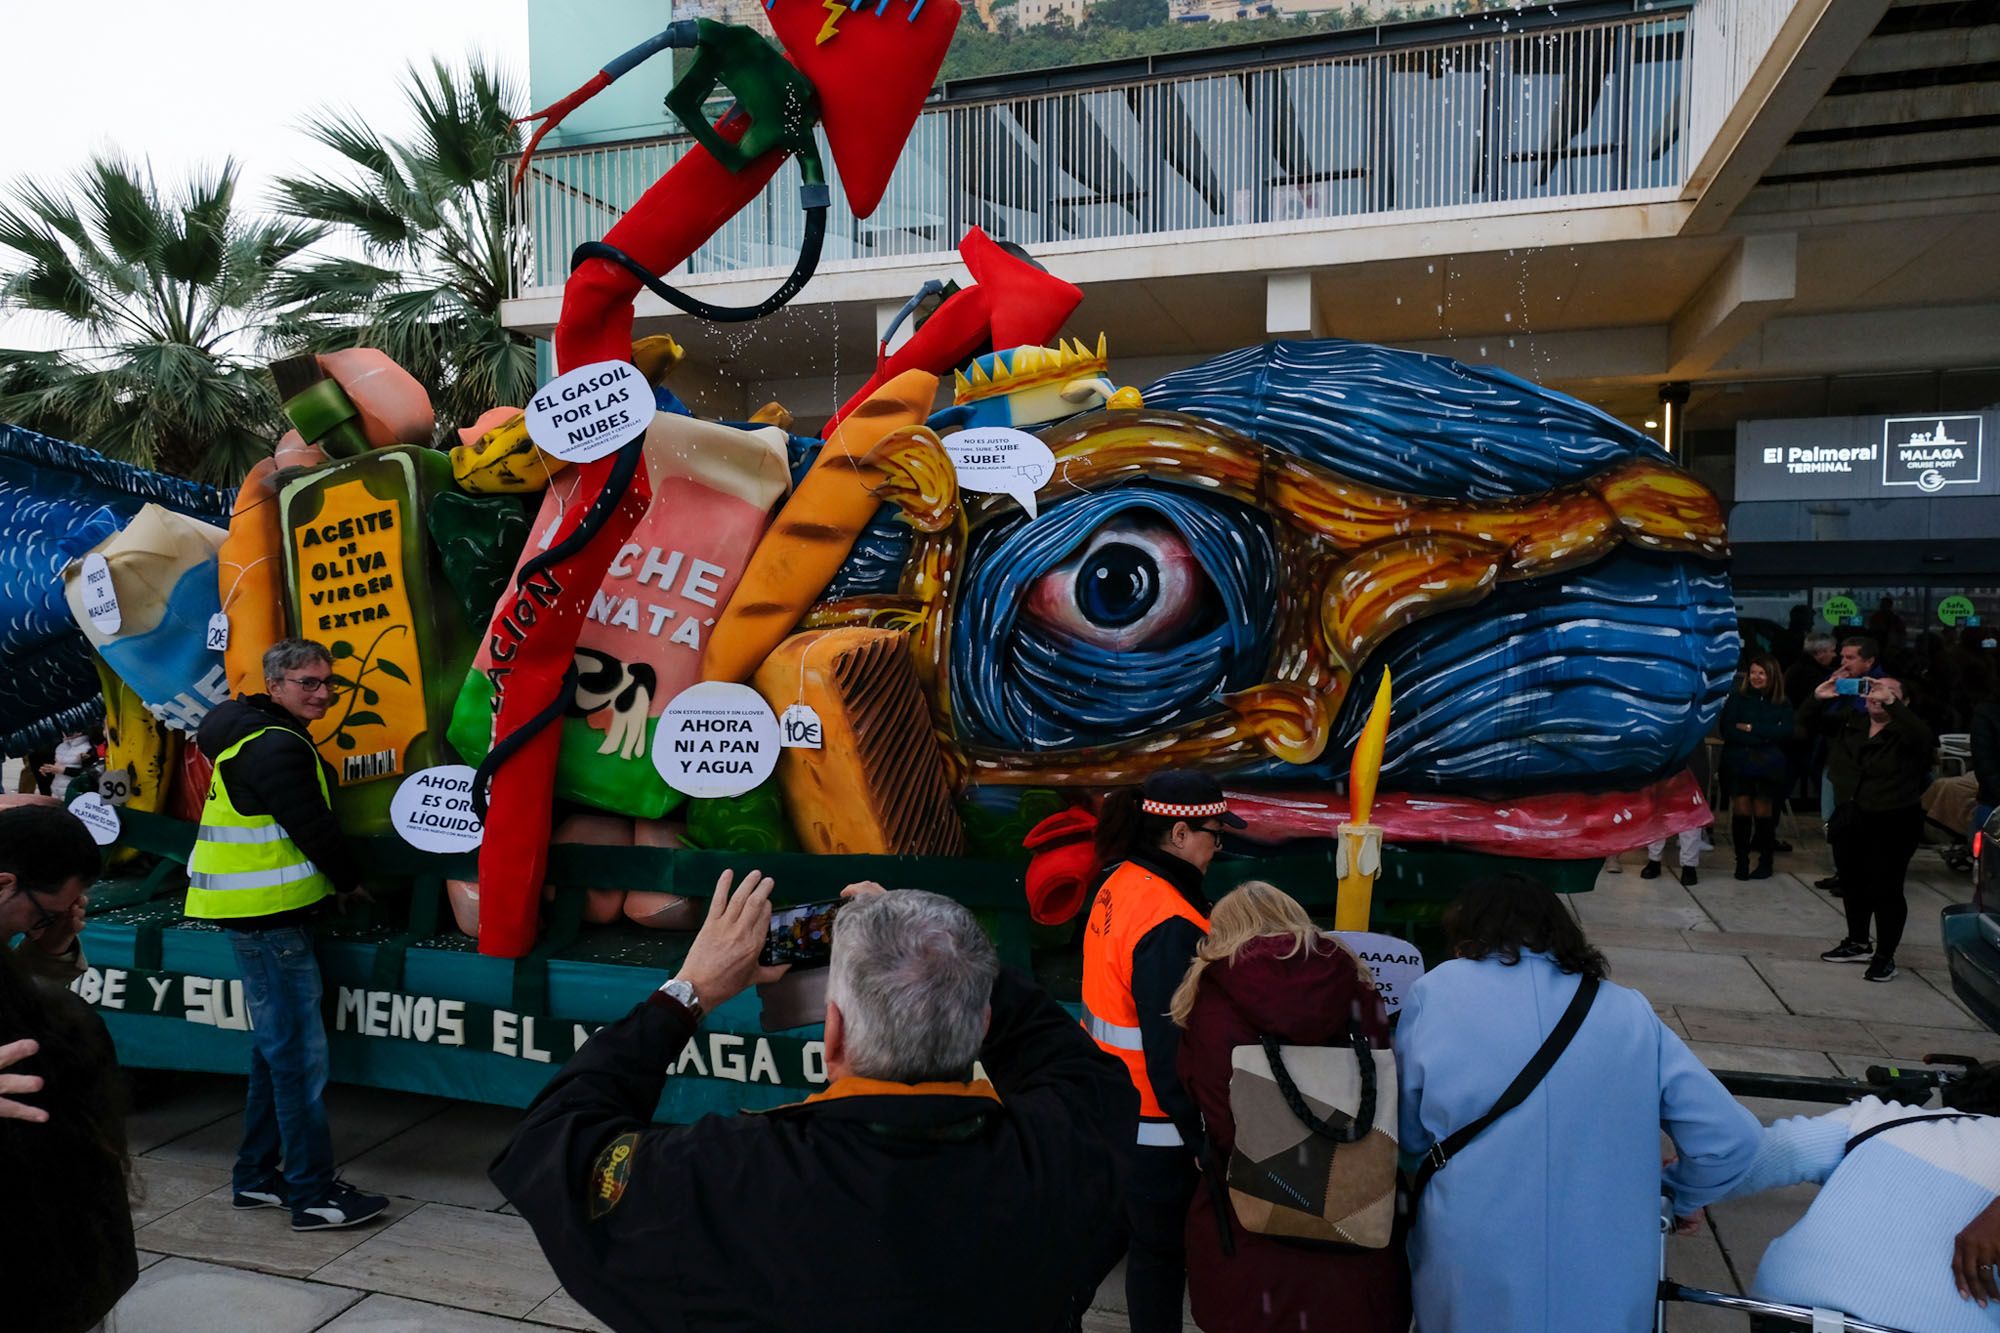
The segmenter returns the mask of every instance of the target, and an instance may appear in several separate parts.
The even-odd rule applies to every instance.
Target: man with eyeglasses
[[[242,974],[254,1041],[241,1147],[233,1173],[233,1204],[237,1209],[286,1208],[296,1232],[349,1227],[379,1216],[388,1200],[355,1190],[337,1177],[323,1095],[329,1073],[327,1041],[320,1009],[322,986],[313,946],[312,917],[324,899],[359,892],[362,869],[331,812],[329,770],[314,745],[309,726],[326,715],[334,694],[334,670],[329,650],[311,640],[289,639],[275,644],[262,658],[268,693],[244,695],[213,708],[199,728],[198,742],[215,767],[189,867],[186,916],[215,921],[226,928]]]
[[[99,853],[85,826],[55,801],[38,801],[0,809],[0,944],[21,937],[12,952],[16,962],[37,979],[65,987],[84,971],[84,962],[78,937],[84,921],[87,888],[99,869]]]

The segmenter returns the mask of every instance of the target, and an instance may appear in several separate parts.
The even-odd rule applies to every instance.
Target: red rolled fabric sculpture
[[[1044,818],[1023,838],[1023,846],[1033,854],[1026,873],[1025,890],[1032,920],[1041,925],[1061,925],[1071,920],[1082,910],[1087,895],[1102,866],[1094,842],[1098,821],[1095,812],[1079,805]]]

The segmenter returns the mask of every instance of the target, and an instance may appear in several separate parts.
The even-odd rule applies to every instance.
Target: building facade
[[[639,329],[671,332],[689,348],[685,387],[707,412],[738,417],[774,398],[810,425],[863,382],[890,317],[927,278],[966,279],[953,248],[968,226],[1017,243],[1087,293],[1067,333],[1108,339],[1118,382],[1139,384],[1226,350],[1277,337],[1346,336],[1499,365],[1660,435],[1728,501],[1746,613],[1844,595],[1871,607],[1885,594],[1917,615],[1961,591],[1983,603],[2000,582],[1992,407],[2000,400],[2000,128],[2000,17],[1990,5],[1903,0],[1577,0],[945,85],[935,91],[880,209],[861,220],[835,206],[819,274],[787,310],[748,329],[709,327],[642,295]],[[688,147],[656,120],[652,131],[614,141],[599,121],[538,158],[516,219],[533,241],[507,323],[541,335],[553,325],[571,249],[597,236]],[[789,271],[801,232],[795,178],[782,172],[758,207],[738,218],[669,280],[719,303],[755,302]],[[1980,482],[1882,483],[1830,494],[1832,472],[1760,472],[1767,449],[1810,449],[1903,448],[1895,432],[1957,431],[1980,421]],[[540,105],[589,75],[553,70],[537,21],[533,94]],[[598,20],[590,60],[600,63],[625,45]],[[633,41],[663,19],[632,10]],[[664,73],[642,93],[656,108]]]

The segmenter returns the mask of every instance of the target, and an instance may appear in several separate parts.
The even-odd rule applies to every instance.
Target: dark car
[[[1974,886],[1972,902],[1947,907],[1942,914],[1943,941],[1954,991],[1985,1025],[2000,1033],[2000,810],[1995,811],[1973,838]]]

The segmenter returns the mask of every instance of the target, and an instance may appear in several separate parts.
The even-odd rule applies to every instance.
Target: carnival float
[[[93,890],[80,992],[104,1012],[126,1065],[237,1071],[247,1059],[247,1014],[222,935],[178,910],[207,770],[192,735],[209,706],[260,684],[263,649],[294,634],[329,647],[340,693],[316,734],[342,825],[365,848],[374,903],[321,933],[336,1078],[519,1105],[580,1042],[672,973],[720,870],[763,868],[786,903],[828,898],[860,878],[951,893],[981,913],[1005,955],[1074,999],[1077,925],[1097,870],[1091,839],[1099,795],[1166,766],[1215,771],[1250,824],[1211,873],[1212,888],[1269,878],[1337,927],[1418,941],[1467,875],[1508,861],[1572,892],[1589,888],[1599,858],[1709,819],[1687,764],[1723,700],[1737,652],[1718,501],[1647,439],[1586,405],[1491,368],[1350,341],[1290,341],[1240,349],[1142,386],[1123,385],[1104,339],[1068,326],[1083,293],[976,227],[958,245],[965,278],[810,439],[775,404],[750,421],[702,420],[676,396],[673,340],[633,337],[633,299],[645,288],[708,320],[750,320],[783,306],[811,277],[831,195],[821,143],[857,216],[876,208],[957,22],[954,0],[853,9],[775,0],[766,13],[778,41],[708,20],[678,22],[542,114],[542,129],[659,50],[696,53],[670,99],[696,146],[575,262],[555,337],[556,377],[528,402],[438,424],[423,384],[367,347],[274,365],[289,429],[233,495],[118,465],[80,448],[0,426],[0,522],[8,530],[0,732],[10,753],[101,714],[109,732],[106,775],[69,793],[116,828],[112,876]],[[753,993],[721,1008],[670,1081],[663,1116],[791,1101],[824,1076],[812,1026],[779,1027],[788,1005]],[[794,273],[758,307],[716,309],[662,281],[790,161],[801,171],[806,243]],[[736,103],[712,124],[700,108],[721,86]]]

